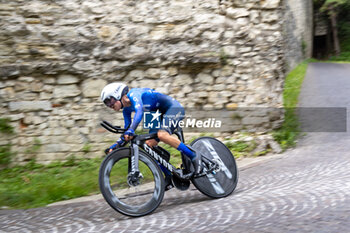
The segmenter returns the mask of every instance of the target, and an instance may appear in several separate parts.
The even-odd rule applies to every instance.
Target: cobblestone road
[[[350,135],[346,133],[310,133],[301,140],[297,148],[286,152],[281,158],[266,162],[240,171],[239,185],[232,195],[223,199],[210,199],[200,193],[192,186],[190,190],[182,192],[173,189],[167,192],[161,205],[153,214],[139,218],[131,218],[120,215],[110,208],[104,200],[99,200],[73,204],[26,210],[0,210],[0,232],[7,232],[173,232],[308,232],[350,232]],[[346,92],[337,91],[339,95]]]

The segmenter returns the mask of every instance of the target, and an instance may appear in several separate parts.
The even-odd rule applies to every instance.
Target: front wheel
[[[117,211],[125,215],[136,217],[146,215],[155,210],[160,204],[164,195],[164,179],[161,171],[158,165],[142,151],[139,151],[139,166],[140,174],[139,174],[136,182],[130,182],[131,160],[131,152],[130,148],[122,148],[113,152],[105,158],[101,165],[99,173],[99,184],[102,195],[110,206]]]
[[[219,198],[224,197],[229,195],[233,192],[236,187],[238,180],[238,172],[235,160],[232,154],[228,148],[224,144],[218,140],[214,138],[208,137],[200,137],[192,142],[191,145],[196,151],[202,154],[202,157],[205,157],[216,163],[219,167],[218,171],[211,173],[208,172],[205,176],[197,177],[192,178],[192,182],[199,191],[208,196],[214,198]],[[204,173],[207,169],[205,165]]]

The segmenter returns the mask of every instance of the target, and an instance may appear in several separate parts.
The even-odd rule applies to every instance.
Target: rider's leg
[[[158,131],[158,138],[165,143],[166,143],[175,148],[185,155],[190,158],[193,164],[196,173],[200,173],[202,169],[202,165],[201,158],[200,154],[196,155],[196,153],[178,139],[171,136],[175,129],[179,126],[179,122],[185,117],[185,111],[183,107],[178,102],[174,100],[172,107],[171,105],[162,117],[163,120],[162,129]]]
[[[191,150],[177,138],[171,136],[167,131],[163,130],[159,130],[157,135],[160,140],[161,141],[169,145],[178,150],[186,155],[191,159],[192,159],[195,157],[195,153]]]
[[[200,173],[201,169],[201,160],[200,156],[197,156],[196,153],[189,148],[177,138],[171,136],[167,131],[163,130],[159,130],[157,134],[157,135],[160,140],[161,141],[175,148],[181,152],[182,153],[183,153],[190,158],[193,163],[195,170],[196,173]]]
[[[146,144],[150,147],[153,148],[153,147],[158,145],[158,141],[157,141],[154,139],[149,139],[151,140],[146,140]]]

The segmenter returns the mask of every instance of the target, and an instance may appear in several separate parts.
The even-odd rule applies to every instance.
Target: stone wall
[[[311,0],[285,0],[285,22],[284,26],[286,43],[286,59],[287,71],[292,70],[298,64],[306,58],[312,57],[313,47],[313,4]]]
[[[107,1],[97,0],[86,1],[82,0],[16,0],[0,4],[0,14],[2,21],[0,27],[0,110],[2,117],[10,117],[17,136],[2,139],[2,144],[11,143],[17,152],[16,161],[21,162],[34,158],[41,162],[57,159],[65,159],[72,154],[78,157],[97,157],[105,147],[115,140],[115,136],[107,133],[99,127],[99,120],[104,119],[109,120],[116,124],[122,124],[121,113],[117,114],[103,106],[99,99],[100,92],[104,85],[110,82],[119,81],[126,83],[132,87],[149,87],[170,95],[177,99],[188,109],[214,110],[256,106],[282,107],[282,91],[285,72],[285,47],[283,33],[283,16],[285,8],[280,0],[233,0],[227,1],[201,0],[197,1],[187,0],[111,0]],[[226,131],[234,131],[244,129],[267,131],[278,126],[281,122],[282,114],[265,116],[246,113],[243,116],[233,119],[232,128],[228,127]]]

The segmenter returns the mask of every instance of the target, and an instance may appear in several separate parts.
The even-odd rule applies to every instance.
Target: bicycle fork
[[[129,159],[128,170],[128,175],[127,179],[129,186],[135,186],[140,185],[141,182],[140,181],[143,177],[139,170],[139,150],[138,145],[137,145],[133,143],[131,146],[131,158]]]

